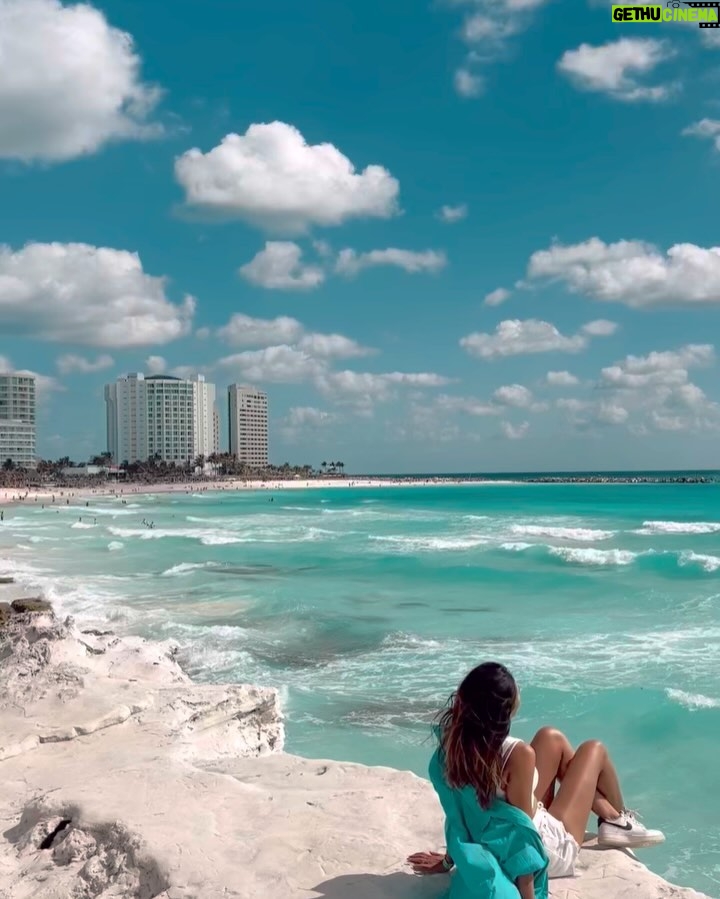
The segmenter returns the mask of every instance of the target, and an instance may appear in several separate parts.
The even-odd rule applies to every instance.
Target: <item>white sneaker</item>
[[[652,846],[665,842],[665,835],[660,830],[650,830],[638,821],[635,813],[624,809],[620,816],[614,820],[598,819],[598,845],[602,847],[617,848],[639,848]]]

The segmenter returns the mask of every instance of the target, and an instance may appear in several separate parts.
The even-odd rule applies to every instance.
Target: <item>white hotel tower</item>
[[[265,393],[252,387],[237,385],[228,386],[229,440],[229,452],[248,466],[262,468],[268,465],[268,399]]]
[[[207,383],[201,374],[192,379],[182,379],[164,375],[153,375],[146,377],[140,373],[132,373],[105,387],[107,419],[107,444],[114,463],[145,461],[152,457],[174,464],[181,465],[192,461],[201,455],[206,457],[218,451],[217,414],[215,408],[215,385]]]
[[[36,464],[36,383],[35,376],[28,373],[0,373],[0,467],[9,459],[16,467],[35,468]]]

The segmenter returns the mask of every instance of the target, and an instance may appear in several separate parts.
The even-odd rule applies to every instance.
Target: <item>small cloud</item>
[[[529,389],[519,384],[514,384],[501,387],[496,390],[493,395],[493,400],[500,405],[521,408],[527,408],[531,406],[533,402],[533,395]]]
[[[549,386],[564,387],[569,387],[579,385],[579,379],[568,371],[562,370],[564,371],[549,371],[546,376],[546,382]]]
[[[467,98],[475,98],[479,96],[484,92],[485,86],[485,82],[482,76],[474,74],[464,67],[456,71],[454,79],[454,84],[456,92],[461,96]]]
[[[453,224],[466,218],[468,214],[468,207],[465,203],[457,206],[443,205],[436,215],[443,222],[449,224]]]
[[[149,355],[145,361],[145,367],[150,374],[158,374],[166,372],[168,368],[166,359],[164,357],[157,355]]]
[[[56,361],[58,371],[62,374],[78,373],[87,374],[96,372],[110,368],[114,365],[114,361],[113,357],[107,354],[98,355],[95,360],[90,360],[78,355],[66,354],[59,357]]]
[[[716,150],[720,151],[720,120],[716,120],[708,118],[704,118],[687,127],[681,132],[683,136],[690,136],[705,139],[712,140]]]
[[[505,302],[511,295],[511,291],[504,288],[498,288],[487,294],[484,299],[484,305],[491,306],[498,306]]]
[[[324,271],[319,266],[307,265],[302,262],[302,248],[292,241],[267,241],[263,250],[259,251],[253,259],[239,269],[240,274],[251,283],[267,289],[302,290],[313,289],[323,283],[325,276]]]
[[[517,425],[516,426],[509,422],[503,421],[501,425],[502,432],[505,437],[510,440],[518,440],[523,439],[526,437],[530,427],[529,422],[524,422]]]
[[[658,65],[675,55],[675,51],[665,42],[651,39],[622,38],[616,41],[597,46],[584,43],[574,50],[566,51],[558,63],[558,70],[572,81],[578,89],[590,92],[604,93],[614,99],[626,102],[656,102],[666,100],[673,91],[674,85],[645,86],[639,83],[636,76],[648,74]]]
[[[339,252],[335,268],[337,272],[348,276],[356,274],[366,268],[378,266],[393,266],[401,268],[405,271],[412,274],[424,272],[437,272],[446,266],[448,260],[444,252],[429,250],[419,252],[394,248],[375,250],[358,254],[355,250],[348,248]]]
[[[598,337],[612,336],[617,331],[618,327],[617,323],[607,320],[600,319],[592,321],[584,325],[581,330],[586,335]]]

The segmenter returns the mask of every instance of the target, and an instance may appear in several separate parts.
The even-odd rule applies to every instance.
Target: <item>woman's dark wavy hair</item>
[[[500,663],[488,662],[475,667],[464,679],[440,716],[440,743],[444,758],[446,780],[451,787],[471,786],[476,791],[481,807],[488,808],[503,785],[501,745],[510,732],[511,719],[518,699],[518,690],[513,675]]]

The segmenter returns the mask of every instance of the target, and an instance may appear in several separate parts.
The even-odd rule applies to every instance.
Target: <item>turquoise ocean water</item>
[[[108,498],[46,507],[31,502],[7,510],[0,531],[0,572],[17,572],[30,584],[43,587],[64,612],[145,636],[179,641],[183,665],[198,680],[260,683],[280,687],[287,716],[287,750],[304,755],[390,765],[424,774],[431,748],[428,723],[468,668],[487,658],[506,662],[521,684],[523,702],[514,733],[527,739],[544,723],[560,725],[574,741],[599,736],[608,743],[623,776],[628,804],[668,835],[667,844],[640,855],[657,873],[718,898],[720,888],[720,485],[497,485],[204,493],[125,497],[127,505]]]

